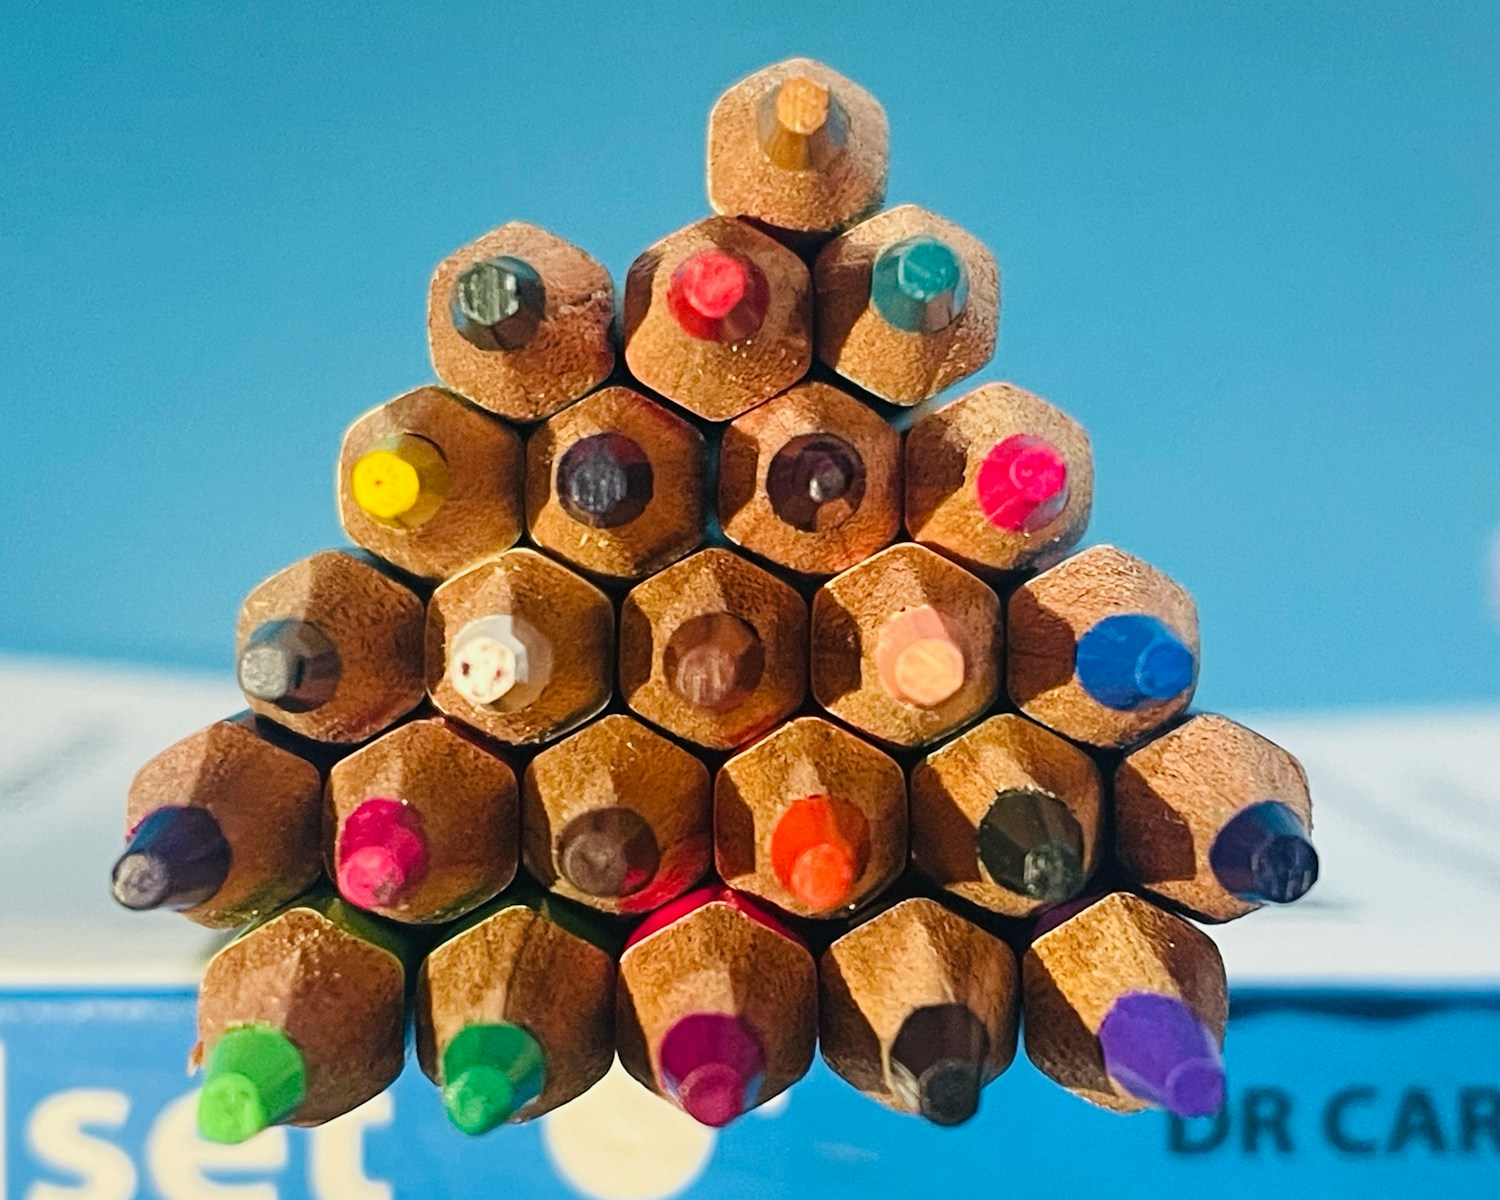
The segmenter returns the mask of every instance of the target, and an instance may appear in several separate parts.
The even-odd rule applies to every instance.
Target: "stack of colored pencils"
[[[454,1125],[471,1134],[542,1114],[590,1088],[617,1054],[633,1076],[707,1124],[721,1125],[778,1094],[808,1070],[817,1042],[832,1070],[881,1103],[944,1125],[964,1121],[1013,1058],[1021,1015],[1028,1057],[1060,1085],[1106,1108],[1208,1114],[1222,1103],[1226,987],[1220,955],[1199,927],[1302,896],[1317,876],[1305,775],[1291,755],[1229,719],[1187,712],[1199,670],[1198,622],[1191,596],[1157,568],[1108,545],[1076,552],[1094,492],[1089,440],[1079,424],[1044,399],[1011,384],[984,383],[944,406],[928,402],[986,365],[997,339],[1000,272],[987,248],[954,223],[914,205],[885,210],[887,119],[872,95],[819,63],[798,58],[761,70],[728,90],[709,117],[709,217],[656,242],[628,270],[621,313],[605,268],[557,236],[529,224],[505,224],[440,263],[430,288],[428,330],[438,384],[404,394],[362,416],[346,435],[337,471],[340,519],[359,550],[316,552],[253,589],[237,621],[238,678],[251,710],[191,735],[144,766],[128,794],[128,843],[112,874],[118,902],[240,932],[208,964],[199,1001],[200,1130],[234,1143],[273,1123],[317,1125],[378,1094],[402,1071],[408,1031]]]

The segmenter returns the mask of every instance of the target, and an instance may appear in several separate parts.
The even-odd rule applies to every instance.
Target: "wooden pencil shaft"
[[[880,893],[902,871],[907,855],[907,812],[905,782],[899,767],[886,754],[824,719],[800,716],[727,761],[718,774],[715,785],[714,831],[718,872],[728,885],[797,916],[821,918],[850,913]],[[815,821],[799,817],[795,810],[813,800],[820,802]]]
[[[824,65],[808,59],[790,59],[757,72],[731,87],[715,104],[709,122],[708,189],[711,206],[722,214],[750,217],[778,231],[825,232],[839,229],[878,207],[884,197],[888,166],[888,125],[884,111],[871,94]]]
[[[905,520],[912,537],[982,573],[1049,567],[1062,558],[1084,533],[1092,507],[1093,471],[1090,444],[1083,427],[1041,398],[1011,384],[985,384],[914,422],[905,443]]]
[[[424,1073],[439,1086],[449,1082],[442,1069],[445,1051],[466,1028],[504,1024],[522,1028],[538,1042],[544,1057],[544,1083],[535,1100],[518,1110],[510,1119],[527,1121],[575,1098],[603,1076],[612,1058],[615,967],[611,956],[591,942],[567,931],[546,914],[526,905],[502,903],[477,923],[468,924],[433,950],[422,966],[416,989],[417,1057]]]
[[[806,606],[788,585],[726,550],[705,549],[633,588],[621,608],[620,690],[631,709],[671,732],[710,749],[730,749],[764,731],[796,709],[805,694]]]
[[[1003,640],[999,600],[988,584],[923,547],[899,543],[836,577],[817,591],[812,604],[812,691],[827,710],[866,734],[897,746],[912,747],[931,742],[972,719],[993,702],[999,687],[997,661]]]
[[[1221,840],[1236,817],[1271,801],[1285,808],[1292,827],[1267,834],[1262,848],[1269,850],[1279,836],[1291,852],[1283,862],[1267,864],[1271,892],[1295,899],[1316,879],[1316,857],[1306,839],[1311,826],[1311,804],[1305,773],[1294,756],[1247,728],[1216,714],[1197,714],[1129,753],[1115,772],[1115,851],[1126,878],[1164,901],[1209,922],[1232,920],[1260,907],[1264,900],[1252,897],[1253,882],[1239,892],[1227,887],[1213,860],[1219,847],[1221,862],[1236,857]],[[1238,856],[1247,875],[1253,850]]]
[[[205,972],[198,1003],[198,1042],[192,1059],[198,1064],[226,1031],[260,1023],[282,1032],[299,1051],[306,1071],[306,1096],[288,1118],[288,1123],[305,1126],[321,1124],[348,1111],[383,1091],[400,1073],[403,1056],[406,977],[403,961],[389,950],[357,934],[316,909],[298,905],[254,928],[214,956]]]
[[[358,557],[336,551],[324,551],[303,559],[266,580],[251,592],[240,609],[237,638],[241,682],[252,710],[312,739],[351,744],[368,739],[416,706],[421,697],[421,647],[422,601],[411,589]]]
[[[729,420],[796,383],[807,372],[812,356],[810,279],[806,265],[792,252],[745,222],[716,216],[679,230],[643,252],[627,273],[624,308],[625,358],[632,374],[646,386],[708,421]]]
[[[160,752],[136,773],[126,797],[127,836],[134,835],[152,814],[165,810],[200,809],[211,819],[218,838],[228,849],[228,862],[218,886],[181,911],[192,921],[214,928],[236,928],[287,903],[309,887],[318,876],[322,782],[319,770],[305,759],[258,736],[250,721],[219,721]],[[182,847],[192,856],[203,848],[193,838],[194,846]]]
[[[898,1111],[920,1114],[939,1124],[955,1124],[972,1116],[980,1089],[1009,1066],[1015,1051],[1019,988],[1016,957],[1005,943],[928,898],[901,900],[834,941],[820,958],[820,1038],[823,1055],[832,1069],[861,1091]]]
[[[607,270],[584,252],[537,226],[512,221],[457,251],[438,266],[429,288],[428,337],[434,369],[444,384],[491,412],[518,421],[542,420],[600,384],[614,367],[614,296]]]
[[[685,421],[632,388],[615,385],[599,390],[553,417],[535,430],[527,446],[526,508],[529,530],[539,546],[586,570],[618,578],[636,578],[654,573],[694,549],[703,538],[703,437]]]
[[[481,905],[511,883],[518,862],[519,808],[516,778],[509,764],[447,719],[436,717],[414,721],[385,734],[340,762],[329,775],[327,794],[329,828],[325,846],[326,867],[347,900],[389,919],[412,923],[433,923],[451,920]],[[422,869],[418,878],[386,877],[367,864],[372,856],[380,866],[392,859],[403,833],[420,841]],[[408,819],[393,829],[383,825],[360,837],[356,821],[379,802],[399,808]]]
[[[818,357],[838,374],[890,403],[907,406],[923,401],[981,369],[994,353],[1000,310],[999,270],[989,249],[965,230],[923,209],[908,204],[882,212],[838,236],[820,251],[813,267]]]
[[[613,612],[602,592],[565,568],[533,551],[515,548],[441,585],[429,602],[427,632],[427,685],[434,704],[443,712],[508,745],[554,739],[598,712],[609,698],[609,679],[598,668],[612,654]]]
[[[442,579],[515,544],[522,529],[522,451],[519,437],[504,423],[444,388],[426,387],[405,393],[361,416],[345,434],[338,467],[339,511],[344,530],[354,542],[409,573],[427,579]],[[430,447],[425,458],[418,447]]]
[[[541,883],[563,895],[606,912],[635,913],[648,911],[689,889],[708,869],[711,851],[711,816],[708,772],[699,759],[627,715],[611,713],[537,755],[528,766],[523,783],[523,856],[528,869]]]
[[[912,860],[919,870],[945,891],[986,909],[1011,917],[1024,917],[1078,894],[1099,864],[1104,813],[1103,790],[1097,766],[1085,752],[1021,716],[1000,713],[964,733],[918,762],[911,774]]]
[[[782,566],[804,573],[830,574],[853,566],[893,540],[899,527],[900,436],[874,411],[846,393],[825,383],[805,382],[736,419],[726,430],[720,449],[719,516],[727,538]]]
[[[1090,547],[1022,584],[1011,596],[1008,609],[1009,645],[1007,677],[1011,698],[1025,714],[1071,739],[1102,747],[1119,747],[1138,740],[1177,716],[1190,703],[1196,675],[1198,623],[1192,596],[1162,572],[1110,545]],[[1125,690],[1141,689],[1124,698],[1101,686],[1100,679]],[[1087,664],[1081,654],[1092,646],[1092,657]],[[1169,677],[1172,681],[1165,689],[1157,685]]]
[[[1023,960],[1026,1048],[1029,1059],[1052,1079],[1088,1101],[1118,1111],[1135,1111],[1150,1105],[1109,1075],[1099,1039],[1100,1027],[1119,999],[1137,993],[1180,1001],[1217,1043],[1221,1043],[1227,1016],[1227,995],[1222,962],[1211,940],[1188,923],[1135,896],[1117,892],[1104,897],[1036,939]]]

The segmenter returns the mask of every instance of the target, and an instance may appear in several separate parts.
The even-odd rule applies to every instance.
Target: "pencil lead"
[[[632,439],[617,433],[603,433],[578,439],[564,452],[557,468],[558,495],[564,508],[576,519],[593,528],[616,528],[640,516],[652,499],[654,492],[654,469],[640,445]]]
[[[1223,826],[1210,849],[1210,866],[1225,890],[1252,902],[1289,903],[1301,898],[1317,881],[1319,866],[1318,856],[1307,836],[1306,826],[1288,806],[1277,801],[1267,801],[1246,807]]]
[[[399,800],[372,797],[362,802],[345,820],[339,837],[336,881],[340,894],[351,903],[365,909],[391,906],[399,902],[426,877],[428,870],[428,848],[417,814]]]
[[[125,851],[113,867],[112,895],[124,908],[140,911],[162,908],[190,909],[210,899],[221,888],[230,870],[232,853],[218,821],[206,810],[200,807],[167,805],[150,812],[133,830]]]
[[[981,511],[991,524],[1012,532],[1035,532],[1056,518],[1067,506],[1069,496],[1067,463],[1059,450],[1045,439],[1029,434],[1015,434],[999,442],[988,451],[976,475],[975,485]]]
[[[761,328],[769,308],[770,286],[761,268],[747,258],[711,247],[692,254],[676,268],[668,282],[667,307],[680,328],[692,338],[726,343],[736,343],[752,336]]]
[[[872,267],[870,293],[872,304],[889,325],[906,333],[935,333],[949,326],[966,307],[969,287],[968,273],[959,255],[945,243],[925,234],[901,239],[880,252]]]
[[[1193,652],[1166,624],[1154,617],[1136,612],[1107,616],[1088,629],[1079,640],[1075,656],[1077,674],[1082,687],[1101,704],[1116,710],[1133,711],[1179,695],[1191,685],[1197,668]]]
[[[454,283],[450,308],[453,325],[465,340],[481,350],[517,350],[531,342],[546,315],[546,296],[543,282],[535,269],[519,258],[504,255],[474,263],[462,272]]]
[[[307,712],[325,703],[333,696],[340,680],[341,662],[335,646],[317,625],[303,620],[283,619],[266,622],[252,632],[238,661],[239,686],[251,697],[265,701],[289,712]]]
[[[306,1096],[306,1068],[300,1051],[282,1032],[267,1025],[245,1025],[226,1031],[213,1046],[208,1060],[205,1083],[199,1097],[197,1117],[199,1132],[207,1140],[223,1144],[237,1144],[290,1115]]]
[[[792,76],[767,93],[761,103],[758,114],[758,134],[763,154],[775,166],[790,170],[826,170],[844,151],[849,139],[849,118],[843,104],[828,86],[808,76]]]
[[[350,471],[350,493],[356,505],[374,520],[401,529],[415,528],[432,518],[448,497],[452,480],[446,461],[438,447],[425,437],[402,433],[381,440],[355,462]]]
[[[510,1119],[519,1110],[540,1095],[545,1081],[544,1055],[541,1046],[529,1032],[514,1024],[467,1025],[449,1044],[443,1056],[444,1074],[442,1102],[452,1124],[470,1136],[482,1134]]]
[[[559,868],[564,877],[577,888],[591,896],[622,897],[638,891],[654,878],[660,864],[660,848],[650,824],[632,808],[614,807],[586,812],[570,821],[559,836],[558,847]]]
[[[998,794],[980,821],[975,834],[979,858],[995,882],[1033,898],[1056,904],[1072,898],[1081,890],[1086,879],[1083,867],[1084,843],[1082,829],[1070,810],[1055,796],[1034,788],[1008,789]]]
[[[1117,999],[1100,1024],[1098,1035],[1107,1073],[1134,1096],[1183,1117],[1204,1116],[1216,1113],[1223,1104],[1225,1082],[1221,1056],[1212,1036],[1195,1014],[1180,999],[1148,992],[1130,992]]]
[[[698,1013],[681,1018],[667,1032],[660,1046],[661,1071],[669,1091],[678,1099],[685,1111],[706,1126],[723,1127],[747,1110],[757,1093],[766,1070],[764,1049],[754,1030],[740,1017],[718,1013]]]

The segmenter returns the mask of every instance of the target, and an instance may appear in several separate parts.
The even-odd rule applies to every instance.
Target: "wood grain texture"
[[[1015,1054],[1019,1005],[1019,972],[1015,955],[1004,942],[927,898],[915,898],[896,904],[833,942],[820,958],[820,1048],[827,1064],[855,1088],[898,1112],[919,1113],[915,1098],[893,1081],[890,1052],[904,1021],[919,1007],[955,1004],[969,1008],[988,1035],[989,1051],[980,1080],[986,1084],[1009,1068]]]
[[[530,533],[539,545],[582,568],[612,577],[639,578],[654,573],[696,548],[703,538],[703,436],[684,420],[630,387],[605,387],[552,417],[534,431],[527,443],[526,510]],[[624,435],[640,447],[652,467],[653,495],[640,515],[615,527],[592,527],[571,515],[559,497],[558,469],[566,450],[584,438],[613,433]]]
[[[813,267],[818,357],[838,374],[891,403],[911,406],[977,372],[994,354],[1000,311],[1000,273],[994,257],[983,243],[955,224],[914,205],[903,205],[880,213],[838,236],[820,251]],[[888,245],[924,233],[948,245],[962,260],[970,278],[967,305],[946,328],[930,333],[907,332],[890,326],[871,301],[871,274],[877,257]]]
[[[1213,942],[1198,929],[1141,898],[1118,891],[1103,898],[1035,940],[1022,961],[1025,1049],[1032,1063],[1059,1084],[1092,1103],[1120,1112],[1138,1111],[1149,1106],[1114,1083],[1107,1074],[1096,1032],[1115,1000],[1129,992],[1147,992],[1180,999],[1222,1044],[1229,1009],[1223,964]]]
[[[434,704],[443,712],[506,744],[524,744],[550,740],[581,724],[604,706],[611,692],[613,609],[604,594],[568,569],[533,551],[515,548],[441,585],[432,597],[428,609],[426,674],[428,690]],[[476,705],[457,693],[446,673],[452,641],[472,620],[493,615],[510,615],[524,620],[551,644],[552,666],[549,680],[535,698],[517,708],[506,705],[504,696],[497,704]]]
[[[317,626],[337,650],[342,670],[330,700],[306,712],[288,712],[266,701],[246,696],[250,709],[307,737],[328,742],[355,743],[368,739],[414,708],[422,697],[422,602],[412,590],[363,560],[338,551],[322,551],[291,565],[258,585],[244,601],[238,617],[236,657],[242,654],[252,632],[268,620],[305,620]]]
[[[616,1026],[617,1050],[622,1064],[633,1077],[660,1095],[668,1096],[658,1065],[661,1040],[676,1021],[692,1013],[719,1013],[740,1016],[756,1031],[765,1053],[766,1071],[761,1088],[750,1107],[766,1102],[802,1077],[811,1063],[817,1028],[817,989],[815,964],[807,948],[726,904],[718,901],[706,904],[627,949],[619,961]]]
[[[519,807],[516,777],[509,764],[445,718],[428,718],[408,723],[388,732],[341,761],[328,775],[325,856],[329,877],[336,877],[345,820],[369,798],[399,800],[418,820],[427,849],[426,878],[390,904],[369,909],[381,917],[409,923],[435,923],[457,918],[488,901],[512,881],[518,862]]]
[[[714,806],[715,855],[718,873],[729,886],[801,917],[829,917],[853,912],[886,888],[904,869],[907,851],[907,807],[905,781],[899,766],[887,755],[822,718],[802,717],[783,725],[766,737],[727,761],[716,776]],[[853,882],[847,902],[832,910],[814,909],[788,888],[773,870],[771,844],[776,825],[790,804],[804,797],[833,796],[856,807],[869,824],[870,852],[865,866]]]
[[[345,434],[339,459],[337,484],[340,519],[346,534],[357,544],[416,576],[435,579],[451,575],[479,560],[509,548],[520,537],[522,462],[520,439],[506,424],[466,403],[455,394],[436,387],[422,387],[399,396],[361,416]],[[349,477],[354,465],[384,439],[405,433],[420,436],[436,446],[448,466],[451,484],[446,499],[431,517],[414,528],[404,528],[375,519],[354,501]]]
[[[402,961],[389,951],[360,938],[312,908],[295,907],[257,927],[217,953],[206,968],[198,1000],[198,1041],[191,1060],[200,1064],[223,1032],[242,1024],[265,1022],[283,1031],[302,1054],[307,1074],[306,1097],[287,1123],[311,1127],[342,1115],[382,1092],[399,1076],[404,1059],[405,973]]]
[[[442,382],[484,408],[515,421],[541,420],[593,389],[608,376],[616,361],[613,340],[614,300],[612,283],[606,268],[581,250],[538,226],[516,221],[502,225],[440,262],[429,288],[428,339],[434,369]],[[454,326],[449,307],[455,282],[468,266],[501,255],[523,260],[540,275],[546,294],[545,316],[531,340],[516,350],[484,350],[468,342]]]
[[[545,1083],[539,1096],[510,1119],[517,1122],[533,1119],[579,1096],[603,1076],[613,1060],[615,963],[604,950],[564,930],[543,913],[521,903],[502,907],[482,921],[461,930],[433,950],[419,971],[415,1001],[416,1049],[422,1071],[435,1083],[443,1086],[442,1058],[450,1042],[468,1025],[507,1023],[522,1027],[536,1039],[545,1057]]]
[[[763,69],[736,83],[719,98],[710,115],[708,137],[708,193],[711,206],[720,214],[753,218],[777,229],[804,232],[824,232],[839,229],[877,208],[884,198],[888,168],[888,122],[883,108],[869,92],[822,64],[810,59],[792,58]],[[762,148],[760,134],[761,106],[784,81],[806,78],[825,87],[847,115],[848,136],[845,148],[822,169],[791,169],[775,165]]]
[[[912,862],[943,889],[990,910],[1012,917],[1028,916],[1044,907],[1046,903],[996,882],[978,856],[976,837],[979,824],[998,794],[1011,789],[1037,790],[1055,796],[1076,819],[1084,839],[1083,874],[1092,875],[1102,854],[1103,790],[1097,767],[1086,753],[1026,718],[1012,714],[998,714],[962,734],[918,763],[911,775]]]
[[[1093,494],[1093,467],[1090,441],[1082,426],[1040,397],[1006,382],[981,386],[918,420],[907,434],[905,452],[905,524],[913,539],[943,552],[975,570],[1010,571],[1045,568],[1059,561],[1083,535],[1090,516]],[[1012,531],[991,523],[980,505],[976,485],[978,473],[992,447],[1016,434],[1039,436],[1057,449],[1068,463],[1068,501],[1057,515],[1033,531]]]
[[[1196,607],[1189,592],[1156,568],[1110,545],[1097,545],[1084,550],[1023,584],[1009,599],[1008,686],[1012,700],[1025,714],[1071,739],[1102,747],[1124,746],[1149,734],[1186,709],[1193,695],[1194,685],[1172,698],[1129,711],[1113,710],[1092,698],[1079,683],[1075,669],[1076,643],[1089,628],[1110,614],[1141,613],[1159,618],[1198,658],[1199,636]]]
[[[808,381],[739,417],[726,429],[720,451],[718,510],[725,536],[744,548],[788,569],[808,574],[833,574],[858,564],[891,542],[900,529],[900,434],[869,407],[834,386]],[[862,473],[858,504],[827,505],[815,528],[801,529],[780,517],[769,494],[768,477],[778,453],[796,438],[829,433],[848,444],[857,455]]]
[[[136,773],[126,797],[126,836],[151,812],[166,805],[203,808],[213,816],[231,849],[229,873],[215,895],[181,914],[202,926],[224,929],[240,927],[288,903],[314,883],[321,872],[320,839],[323,779],[314,765],[257,735],[249,721],[221,720],[159,752]]]
[[[1253,804],[1274,800],[1288,806],[1310,829],[1313,816],[1305,771],[1290,753],[1244,726],[1214,714],[1198,714],[1133,751],[1117,768],[1114,787],[1116,856],[1130,881],[1204,921],[1219,922],[1235,919],[1262,906],[1225,891],[1210,866],[1209,855],[1219,831],[1237,814]]]
[[[793,589],[765,571],[727,550],[708,548],[636,586],[622,604],[620,639],[620,689],[628,705],[642,716],[685,739],[712,749],[730,749],[765,731],[800,706],[806,691],[807,637],[807,607]],[[725,612],[745,622],[758,638],[765,663],[759,681],[742,703],[720,712],[691,703],[670,685],[665,662],[668,645],[679,628],[694,617]]]
[[[815,594],[812,606],[812,691],[818,703],[843,721],[884,742],[912,748],[935,740],[970,720],[992,704],[999,692],[1003,633],[999,598],[986,583],[927,548],[904,542],[891,547],[829,581]],[[882,686],[876,653],[881,628],[897,613],[926,605],[940,613],[950,637],[963,653],[965,672],[963,684],[947,699],[929,708],[899,700]]]
[[[528,871],[543,885],[561,895],[610,913],[644,913],[682,894],[702,877],[710,866],[712,818],[708,769],[694,756],[629,716],[611,713],[539,754],[528,766],[523,781],[523,855]],[[559,860],[560,835],[570,822],[585,813],[616,807],[628,808],[643,817],[655,835],[660,857],[655,877],[637,891],[624,896],[594,896],[573,885],[562,872]]]
[[[690,225],[655,243],[637,258],[627,273],[624,304],[624,356],[631,373],[647,387],[707,420],[726,421],[793,385],[806,374],[812,359],[812,315],[811,284],[807,266],[790,250],[743,221],[716,216]],[[670,311],[666,294],[673,274],[687,259],[705,250],[720,250],[756,267],[769,285],[769,303],[760,327],[752,334],[731,343],[699,338],[685,332]]]

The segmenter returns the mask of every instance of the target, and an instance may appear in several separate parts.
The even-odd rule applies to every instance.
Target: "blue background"
[[[332,467],[342,429],[360,412],[429,377],[422,321],[426,278],[440,256],[511,217],[542,222],[601,256],[617,277],[647,243],[704,213],[702,143],[707,107],[729,81],[790,52],[819,56],[874,90],[893,117],[892,200],[925,203],[967,226],[994,247],[1006,275],[1001,350],[990,372],[1038,390],[1085,421],[1095,441],[1100,483],[1093,534],[1153,559],[1196,591],[1205,621],[1204,707],[1233,709],[1500,698],[1500,651],[1489,566],[1500,517],[1500,244],[1493,215],[1500,188],[1500,4],[896,3],[834,4],[107,3],[5,4],[0,21],[0,403],[4,410],[0,648],[229,668],[233,612],[253,583],[295,557],[341,540],[332,505]]]

